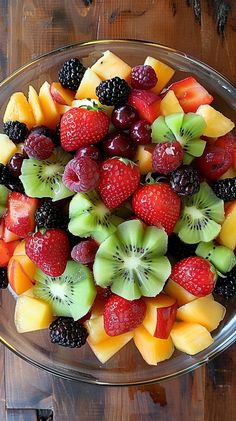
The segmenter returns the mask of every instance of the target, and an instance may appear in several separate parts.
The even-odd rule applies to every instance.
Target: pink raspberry
[[[153,152],[152,159],[152,165],[153,171],[163,174],[167,174],[172,171],[178,168],[181,164],[183,160],[184,152],[182,147],[178,141],[172,142],[165,142],[157,144]]]
[[[63,176],[63,181],[64,185],[72,191],[77,192],[87,192],[97,187],[99,183],[99,178],[100,176],[98,164],[91,158],[86,156],[79,159],[75,158],[68,162],[65,168]]]
[[[72,259],[80,263],[85,264],[93,263],[95,258],[96,253],[99,247],[95,240],[91,239],[87,239],[87,240],[81,242],[72,248],[71,255]]]
[[[38,160],[43,160],[48,159],[51,155],[53,151],[54,147],[53,141],[48,137],[44,135],[36,133],[31,133],[26,139],[24,143],[24,150],[30,158],[34,158]]]
[[[156,84],[158,79],[154,70],[151,66],[147,65],[140,65],[133,68],[132,67],[131,76],[131,84],[132,88],[137,89],[141,89],[148,90],[153,88]]]

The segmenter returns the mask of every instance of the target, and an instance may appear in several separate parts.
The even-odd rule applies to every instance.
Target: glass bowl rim
[[[104,381],[87,379],[82,377],[79,378],[72,373],[66,372],[66,370],[62,372],[56,368],[49,368],[46,364],[40,363],[19,351],[0,335],[0,342],[3,344],[16,355],[28,363],[51,374],[67,380],[71,380],[84,383],[89,383],[94,385],[111,386],[134,386],[151,384],[162,381],[172,379],[185,374],[189,373],[204,364],[210,361],[232,345],[236,340],[236,330],[208,356],[196,362],[190,366],[176,372],[151,379],[139,381],[125,382],[121,383],[116,381],[112,383]],[[43,58],[50,57],[64,51],[78,47],[97,45],[100,44],[117,43],[144,45],[158,48],[164,51],[169,52],[181,57],[185,58],[189,61],[211,72],[223,82],[229,86],[231,91],[234,90],[236,95],[236,89],[231,81],[224,76],[219,72],[207,64],[200,60],[196,59],[192,56],[181,51],[167,46],[163,44],[149,41],[133,39],[104,39],[100,40],[94,40],[82,42],[77,42],[63,46],[42,54],[18,68],[0,82],[0,89],[25,70],[38,62]],[[225,85],[223,89],[227,89]]]

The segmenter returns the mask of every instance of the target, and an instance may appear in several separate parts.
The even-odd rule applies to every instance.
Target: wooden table
[[[150,40],[165,44],[187,52],[215,67],[234,83],[236,82],[236,7],[235,0],[172,0],[65,0],[0,0],[0,80],[21,65],[40,54],[69,43],[93,39],[130,38]],[[75,383],[62,380],[30,366],[1,346],[0,361],[0,421],[35,421],[40,414],[42,420],[46,420],[52,410],[54,421],[146,421],[153,420],[230,421],[236,418],[236,381],[234,376],[236,367],[235,347],[232,347],[206,366],[180,378],[151,386],[133,388],[106,388]],[[45,412],[37,410],[51,410]]]

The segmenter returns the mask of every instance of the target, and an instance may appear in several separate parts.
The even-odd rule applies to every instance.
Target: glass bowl
[[[190,371],[205,363],[231,345],[236,337],[235,322],[236,324],[235,305],[235,300],[225,304],[227,308],[226,316],[218,329],[213,332],[214,342],[210,347],[194,356],[189,356],[176,350],[171,359],[164,361],[155,366],[149,366],[142,358],[133,343],[129,344],[104,365],[100,364],[90,349],[88,344],[79,350],[68,349],[49,343],[48,330],[22,334],[17,333],[14,324],[14,299],[8,291],[3,291],[0,296],[0,340],[20,357],[36,366],[68,379],[103,385],[130,385],[150,383],[170,378]],[[20,91],[27,93],[29,84],[38,89],[45,80],[52,81],[57,79],[57,71],[66,59],[76,57],[81,58],[85,66],[89,66],[97,60],[105,50],[109,49],[132,66],[143,63],[147,55],[160,59],[176,69],[174,81],[192,74],[215,96],[214,106],[236,122],[236,90],[229,81],[207,65],[180,52],[157,44],[139,41],[119,40],[106,40],[70,45],[47,54],[26,65],[14,73],[0,84],[0,121],[2,121],[5,108],[10,96],[13,92]]]

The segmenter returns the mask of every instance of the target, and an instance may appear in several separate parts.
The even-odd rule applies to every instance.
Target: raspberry
[[[141,89],[148,90],[153,88],[156,84],[158,79],[154,70],[151,66],[147,65],[140,65],[133,68],[132,67],[131,76],[131,84],[132,88],[137,89]]]
[[[227,134],[218,138],[215,142],[215,146],[217,146],[221,147],[225,149],[231,153],[236,153],[236,136],[232,133],[231,132]]]
[[[54,134],[53,130],[52,130],[47,127],[43,125],[39,125],[41,126],[36,126],[31,129],[29,133],[30,136],[33,132],[33,134],[42,135],[43,135],[52,139],[54,135]]]
[[[130,91],[130,87],[129,86],[125,80],[118,77],[114,77],[114,78],[103,81],[97,86],[96,90],[96,94],[101,104],[109,106],[112,105],[120,105],[125,104],[128,100],[129,95]]]
[[[48,137],[42,134],[33,133],[29,135],[25,141],[24,145],[24,149],[27,154],[30,158],[34,158],[38,160],[44,160],[50,157],[53,151],[54,147],[52,140]]]
[[[60,82],[64,88],[67,88],[76,91],[78,88],[82,79],[86,69],[85,68],[82,64],[79,59],[75,58],[72,58],[72,59],[65,61],[62,67],[59,71],[58,76]]]
[[[27,136],[28,130],[28,129],[25,123],[22,123],[18,121],[9,121],[5,123],[4,122],[3,129],[4,132],[13,142],[18,143],[23,142],[26,136]]]
[[[79,348],[85,344],[87,339],[88,333],[86,329],[80,321],[75,321],[69,317],[60,317],[51,323],[50,328],[50,334],[51,342],[63,346],[73,348]]]
[[[64,185],[72,191],[77,192],[87,192],[97,187],[99,183],[99,168],[97,163],[92,159],[88,157],[83,157],[78,159],[74,158],[66,165],[63,176],[63,181]]]
[[[183,160],[184,153],[183,149],[178,141],[172,142],[165,142],[157,144],[153,152],[152,159],[152,163],[153,171],[163,174],[166,174],[174,170],[180,166]]]
[[[80,263],[84,264],[93,263],[95,258],[96,253],[98,249],[98,245],[95,240],[91,239],[87,239],[89,240],[81,241],[80,243],[73,247],[71,254],[72,259]]]
[[[198,192],[200,188],[200,181],[198,173],[196,169],[192,167],[185,165],[183,165],[183,166],[170,173],[170,184],[173,190],[180,196],[189,196],[194,194]]]
[[[213,145],[207,145],[203,153],[203,155],[196,160],[197,167],[202,175],[206,177],[207,179],[212,180],[216,180],[227,171],[230,167],[232,163],[232,157],[229,151],[221,147]]]

